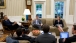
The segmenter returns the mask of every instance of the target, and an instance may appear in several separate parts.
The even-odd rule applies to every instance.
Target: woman
[[[54,25],[54,26],[58,27],[59,26],[64,27],[63,21],[61,20],[60,16],[57,16],[57,20],[55,20]]]

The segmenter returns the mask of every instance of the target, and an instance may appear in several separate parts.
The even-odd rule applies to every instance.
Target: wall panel
[[[75,7],[75,0],[70,0],[69,12],[70,15],[74,15]]]
[[[4,9],[0,9],[0,12],[4,12],[5,15],[12,16],[19,16],[23,15],[24,9],[26,8],[25,5],[26,5],[25,0],[6,0],[6,8]]]
[[[46,14],[49,15],[51,14],[51,0],[46,0]]]

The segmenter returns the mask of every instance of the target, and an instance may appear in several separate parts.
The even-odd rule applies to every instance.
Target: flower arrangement
[[[25,17],[22,17],[22,21],[25,21]]]

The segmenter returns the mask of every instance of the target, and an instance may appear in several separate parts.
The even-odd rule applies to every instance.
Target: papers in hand
[[[62,28],[62,24],[57,24],[57,26],[61,26]]]

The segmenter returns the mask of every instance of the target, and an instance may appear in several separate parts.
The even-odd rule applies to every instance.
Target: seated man
[[[42,23],[38,16],[39,15],[36,15],[36,19],[33,21],[32,26],[35,28],[41,29]]]
[[[61,19],[59,15],[57,18],[57,21],[56,19],[53,25],[57,27],[58,27],[59,24],[61,27],[64,27],[63,21]]]
[[[8,19],[7,15],[4,15],[4,19],[3,22],[2,22],[4,26],[6,26],[11,30],[17,29],[19,26],[17,23],[18,22],[12,22]],[[7,29],[6,28],[6,30],[7,30]]]
[[[66,38],[61,38],[59,39],[59,43],[67,43],[76,42],[76,25],[73,25],[72,32],[73,36]],[[59,32],[63,32],[65,31],[61,31]],[[60,26],[59,29],[61,29]]]
[[[53,37],[53,35],[48,33],[50,28],[48,25],[43,25],[42,29],[43,27],[42,31],[43,29],[44,34],[39,35],[36,40],[36,43],[56,43],[56,39],[54,35]]]
[[[16,30],[16,33],[17,37],[12,37],[12,39],[17,40],[27,40],[31,42],[31,43],[35,42],[35,39],[30,37],[26,35],[25,35],[23,30],[19,28],[19,29]]]

